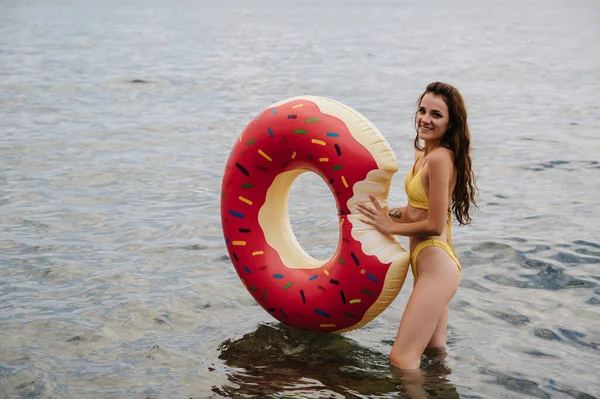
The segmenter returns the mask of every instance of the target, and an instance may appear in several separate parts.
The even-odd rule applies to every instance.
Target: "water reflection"
[[[237,340],[226,340],[219,345],[220,357],[228,367],[227,372],[228,384],[212,388],[215,393],[228,397],[302,397],[306,395],[312,397],[343,398],[379,398],[390,397],[427,398],[431,397],[458,398],[458,393],[446,376],[451,372],[434,354],[426,354],[422,357],[422,373],[400,373],[389,365],[387,354],[362,346],[345,336],[318,334],[297,330],[281,324],[262,324],[254,331]]]

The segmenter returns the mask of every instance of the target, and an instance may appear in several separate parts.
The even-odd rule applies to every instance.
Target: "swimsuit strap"
[[[452,211],[450,207],[449,208],[447,213],[448,215],[446,227],[447,231],[447,241],[451,248],[454,253],[454,248],[452,244],[451,232],[452,222]]]
[[[424,156],[424,161],[419,170],[417,173],[421,171],[424,167],[426,162],[427,162],[427,158],[432,152],[441,147],[439,144],[438,146],[434,147],[428,154]],[[414,163],[413,166],[412,173],[413,171],[413,177],[415,174],[414,169],[416,165],[416,164],[420,158],[420,155],[425,152],[419,152],[417,158]]]
[[[417,156],[415,160],[411,169],[411,174],[414,178],[415,174],[415,168],[417,163],[420,158],[421,154],[421,152],[419,152],[418,154],[417,152]],[[422,168],[418,169],[421,170],[421,169]]]

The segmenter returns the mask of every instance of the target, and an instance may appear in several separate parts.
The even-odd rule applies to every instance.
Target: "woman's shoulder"
[[[436,167],[453,167],[454,163],[454,155],[453,151],[445,147],[440,147],[429,154],[428,158],[428,162],[431,166]]]

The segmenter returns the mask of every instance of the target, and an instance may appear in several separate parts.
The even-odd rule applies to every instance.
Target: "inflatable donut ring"
[[[395,239],[360,221],[361,216],[356,207],[358,203],[369,202],[369,194],[374,195],[385,208],[391,178],[398,169],[396,158],[383,136],[367,119],[351,108],[328,98],[309,96],[291,98],[274,104],[252,119],[236,141],[226,166],[222,183],[221,214],[224,237],[231,260],[246,289],[263,308],[278,320],[293,327],[317,332],[340,333],[364,326],[378,315],[394,300],[405,281],[409,264],[409,254]],[[288,201],[291,185],[298,176],[307,171],[315,172],[325,180],[335,197],[339,215],[340,236],[335,254],[325,261],[312,258],[301,248],[292,231],[288,213]]]

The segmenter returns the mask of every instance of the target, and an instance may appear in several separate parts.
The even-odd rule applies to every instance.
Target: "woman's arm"
[[[387,213],[381,206],[375,197],[371,196],[370,197],[374,207],[373,208],[361,203],[357,204],[358,210],[366,217],[359,219],[363,222],[376,228],[383,233],[389,235],[418,236],[422,236],[435,235],[427,219],[415,222],[395,223]]]
[[[428,157],[429,181],[428,206],[427,218],[423,220],[415,222],[396,225],[391,229],[390,234],[408,236],[436,236],[442,234],[446,225],[447,217],[448,201],[450,180],[452,176],[454,166],[451,157],[443,151],[437,151]]]
[[[449,184],[454,168],[451,156],[443,151],[437,151],[428,158],[429,179],[428,212],[427,218],[418,222],[395,223],[392,219],[382,208],[376,199],[371,196],[374,208],[368,206],[363,204],[358,205],[359,211],[367,217],[361,219],[363,222],[373,226],[385,234],[389,234],[407,236],[428,236],[441,235],[444,230],[447,218],[447,207]]]

